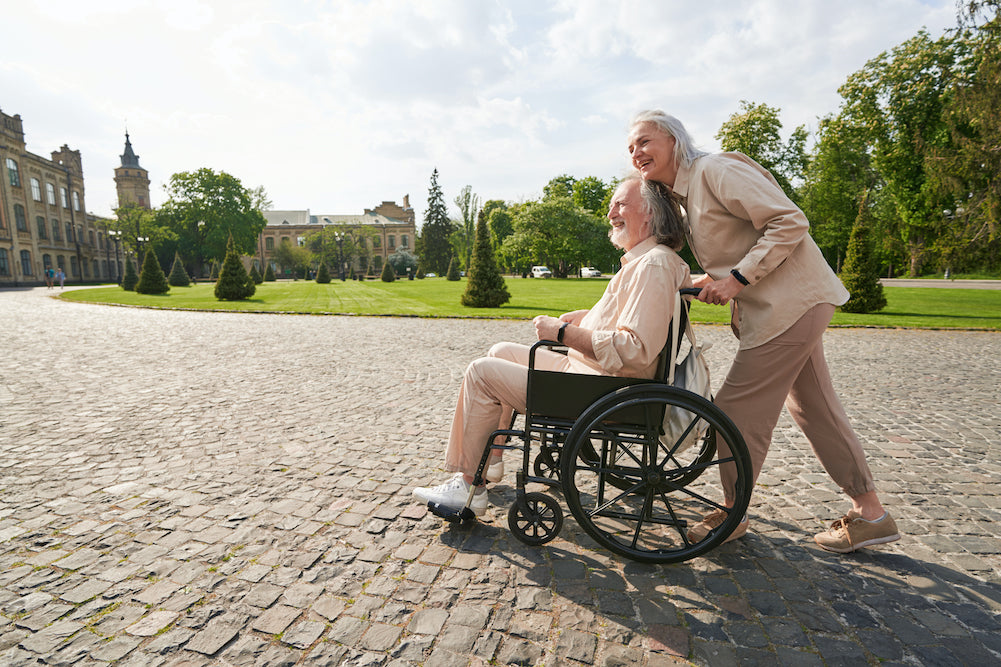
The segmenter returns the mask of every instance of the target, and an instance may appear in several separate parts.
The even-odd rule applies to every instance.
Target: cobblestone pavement
[[[0,292],[0,665],[68,664],[171,665],[542,665],[789,664],[984,665],[1001,661],[1001,462],[1001,333],[833,329],[826,338],[833,374],[868,452],[883,496],[906,535],[900,542],[846,557],[821,552],[811,536],[847,508],[787,416],[782,419],[752,507],[750,534],[699,559],[672,566],[637,565],[597,548],[569,518],[560,539],[530,549],[513,538],[505,524],[513,480],[492,487],[486,519],[470,528],[449,528],[411,499],[412,485],[443,479],[438,467],[462,370],[496,340],[527,340],[532,334],[526,322],[219,314],[125,309],[58,302],[39,289]],[[717,345],[709,352],[717,385],[735,346],[726,328],[702,326],[698,332]]]

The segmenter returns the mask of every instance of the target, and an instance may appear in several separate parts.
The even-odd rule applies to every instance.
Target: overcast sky
[[[559,0],[238,0],[22,0],[6,4],[0,24],[0,110],[22,117],[29,152],[45,156],[65,143],[83,154],[87,211],[108,216],[117,204],[112,172],[120,163],[126,124],[141,165],[150,172],[152,205],[161,206],[170,174],[206,167],[235,175],[248,187],[264,186],[276,209],[310,209],[313,214],[353,214],[408,194],[421,224],[432,170],[438,168],[447,205],[457,215],[453,200],[467,183],[480,198],[518,201],[537,198],[548,180],[562,173],[611,179],[629,168],[623,142],[631,115],[644,108],[661,108],[681,118],[703,149],[719,149],[714,135],[743,99],[780,108],[786,135],[799,124],[815,130],[818,118],[838,110],[838,87],[869,60],[926,28],[935,37],[955,24],[955,0]]]

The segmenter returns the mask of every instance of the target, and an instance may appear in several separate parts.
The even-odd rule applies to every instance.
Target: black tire
[[[537,492],[529,492],[524,495],[523,502],[516,501],[510,508],[508,514],[508,523],[511,531],[517,539],[526,544],[536,546],[546,544],[558,535],[563,525],[563,513],[559,504],[556,500],[545,494]]]
[[[568,435],[562,456],[561,481],[568,508],[583,529],[601,545],[618,554],[639,562],[664,563],[680,562],[703,554],[725,541],[745,515],[751,494],[751,466],[745,443],[731,420],[710,401],[690,392],[665,385],[642,385],[623,388],[598,400],[581,415]],[[664,410],[673,407],[683,409],[694,420],[703,420],[709,427],[700,445],[681,451],[676,443],[664,444],[660,439]],[[722,523],[699,539],[689,539],[688,531],[707,514],[725,508],[719,474],[721,466],[732,466],[736,477],[734,504]]]

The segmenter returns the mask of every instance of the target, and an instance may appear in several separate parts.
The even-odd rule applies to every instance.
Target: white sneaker
[[[503,479],[504,473],[504,468],[503,459],[499,457],[492,457],[484,475],[485,480],[492,483],[498,483]]]
[[[418,487],[413,490],[413,496],[426,503],[434,503],[451,508],[460,508],[465,507],[471,486],[463,477],[463,473],[457,473],[445,483],[435,487]],[[476,516],[482,516],[487,510],[487,494],[485,488],[480,487],[474,494],[470,504],[470,508]]]

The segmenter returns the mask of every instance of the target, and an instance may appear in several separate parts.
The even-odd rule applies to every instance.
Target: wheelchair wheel
[[[516,501],[509,509],[508,518],[508,526],[517,539],[526,544],[536,546],[547,543],[556,537],[562,528],[563,520],[562,510],[556,500],[545,494],[537,492],[529,492],[524,495],[523,502]]]
[[[745,443],[730,419],[718,407],[696,394],[665,385],[640,385],[623,388],[598,400],[582,414],[567,437],[562,459],[561,481],[568,508],[585,532],[601,545],[618,554],[636,561],[658,563],[680,562],[703,554],[725,541],[745,516],[751,493],[751,466]],[[664,414],[672,408],[685,414],[684,423],[697,427],[705,423],[706,432],[695,445],[684,448],[684,437],[675,442],[662,442]],[[700,538],[687,534],[706,515],[719,509],[729,512],[723,523]],[[735,503],[728,511],[725,506],[720,471],[734,478]]]
[[[560,469],[559,456],[560,448],[544,444],[534,458],[533,471],[537,477],[549,479],[558,480]]]

